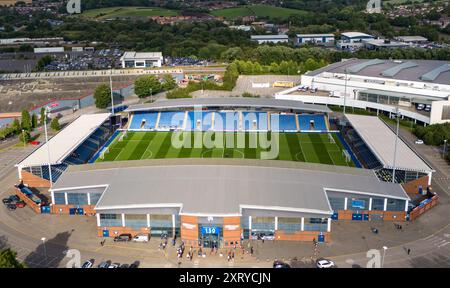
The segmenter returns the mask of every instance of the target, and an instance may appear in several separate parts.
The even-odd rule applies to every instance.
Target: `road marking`
[[[440,248],[445,246],[449,244],[450,244],[450,242],[446,241],[446,242],[437,246],[438,247]]]

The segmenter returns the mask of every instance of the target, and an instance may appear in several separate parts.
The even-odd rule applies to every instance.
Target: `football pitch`
[[[310,133],[277,133],[278,139],[277,144],[271,148],[267,146],[259,145],[259,141],[254,142],[253,139],[258,139],[259,135],[255,132],[225,132],[221,138],[211,133],[206,136],[218,143],[223,143],[222,148],[209,148],[202,144],[200,149],[194,146],[195,141],[203,138],[207,132],[186,132],[184,140],[187,145],[172,145],[172,139],[174,132],[133,132],[129,131],[124,136],[122,131],[95,162],[170,158],[230,158],[261,159],[262,152],[272,151],[278,151],[273,159],[280,160],[295,161],[355,167],[351,160],[347,161],[342,151],[344,149],[338,137],[333,133],[326,134]],[[245,139],[245,145],[238,145],[238,139]],[[226,139],[228,137],[233,140]]]

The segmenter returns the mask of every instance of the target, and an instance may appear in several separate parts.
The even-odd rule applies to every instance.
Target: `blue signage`
[[[365,201],[363,200],[352,200],[351,204],[353,208],[365,209]]]
[[[201,227],[201,232],[202,236],[204,234],[220,234],[220,227],[213,226],[210,226],[206,227]]]

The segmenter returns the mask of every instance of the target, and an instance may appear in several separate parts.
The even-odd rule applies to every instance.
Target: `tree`
[[[18,118],[14,119],[13,124],[12,123],[13,130],[15,134],[20,132],[22,128],[21,129],[21,125],[18,119],[16,119]]]
[[[33,129],[37,127],[38,125],[38,120],[36,114],[33,113],[31,119],[31,126]]]
[[[167,91],[170,90],[174,89],[177,85],[176,82],[172,76],[173,75],[167,74],[163,76],[163,81],[162,88]]]
[[[57,118],[56,118],[52,119],[52,120],[50,124],[50,126],[54,131],[58,131],[60,130],[60,126],[59,122]]]
[[[19,138],[21,142],[25,143],[25,144],[29,142],[31,138],[30,132],[26,130],[23,130],[20,135]]]
[[[21,128],[27,131],[31,131],[32,127],[32,124],[29,112],[27,112],[29,111],[25,109],[23,110],[22,111],[22,115],[21,119],[22,123],[21,124]]]
[[[162,87],[162,86],[158,79],[153,75],[149,75],[147,76],[142,76],[136,79],[135,82],[134,86],[135,94],[140,98],[144,98],[148,96],[152,95],[161,91]]]
[[[97,86],[94,93],[95,104],[97,108],[105,109],[110,103],[111,101],[110,96],[111,98],[111,91],[109,86],[105,84],[100,84],[102,85]]]
[[[25,268],[25,265],[21,263],[16,259],[17,253],[8,248],[9,249],[5,249],[0,252],[0,268]]]
[[[41,107],[40,114],[40,125],[44,125],[45,117],[45,107]]]

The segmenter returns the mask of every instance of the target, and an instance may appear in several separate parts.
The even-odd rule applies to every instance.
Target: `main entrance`
[[[220,227],[212,226],[204,226],[200,228],[200,246],[205,248],[220,247]]]

